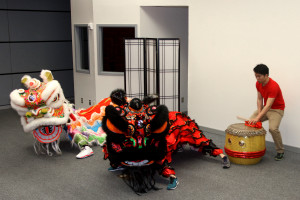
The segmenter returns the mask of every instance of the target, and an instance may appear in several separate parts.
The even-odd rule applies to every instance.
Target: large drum
[[[228,156],[230,161],[233,163],[245,165],[249,165],[258,163],[262,158],[265,153],[266,149],[265,144],[265,136],[266,132],[264,128],[257,129],[257,128],[247,126],[243,123],[236,123],[238,124],[233,124],[228,127],[225,132],[226,132],[225,147],[225,151]]]

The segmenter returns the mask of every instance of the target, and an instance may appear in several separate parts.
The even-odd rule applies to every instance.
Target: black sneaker
[[[284,153],[277,153],[277,155],[273,158],[277,161],[279,161],[283,159],[284,155]]]
[[[222,165],[224,169],[230,168],[230,162],[227,156],[224,156],[222,159]]]

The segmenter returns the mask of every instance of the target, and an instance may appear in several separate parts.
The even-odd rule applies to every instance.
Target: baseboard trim
[[[10,109],[12,107],[10,105],[6,105],[4,106],[0,106],[0,110]]]
[[[199,127],[204,133],[204,134],[206,133],[210,133],[223,136],[225,137],[225,131],[223,131],[219,130],[206,127],[200,126]],[[285,150],[288,151],[294,152],[296,153],[300,153],[300,148],[287,145],[284,145]],[[267,146],[274,145],[274,143],[269,141],[266,141],[266,144]]]

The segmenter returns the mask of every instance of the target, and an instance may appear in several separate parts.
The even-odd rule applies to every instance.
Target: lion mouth
[[[43,143],[51,143],[55,141],[59,138],[62,131],[62,127],[60,126],[43,126],[34,130],[33,133],[34,137],[40,142]]]
[[[127,161],[121,162],[122,165],[130,167],[140,167],[150,165],[154,163],[154,161],[144,160],[141,160],[137,161]]]

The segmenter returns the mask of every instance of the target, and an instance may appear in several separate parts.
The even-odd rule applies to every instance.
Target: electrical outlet
[[[81,103],[83,103],[83,98],[81,98]]]
[[[184,101],[184,97],[182,97],[181,100],[182,104]]]

